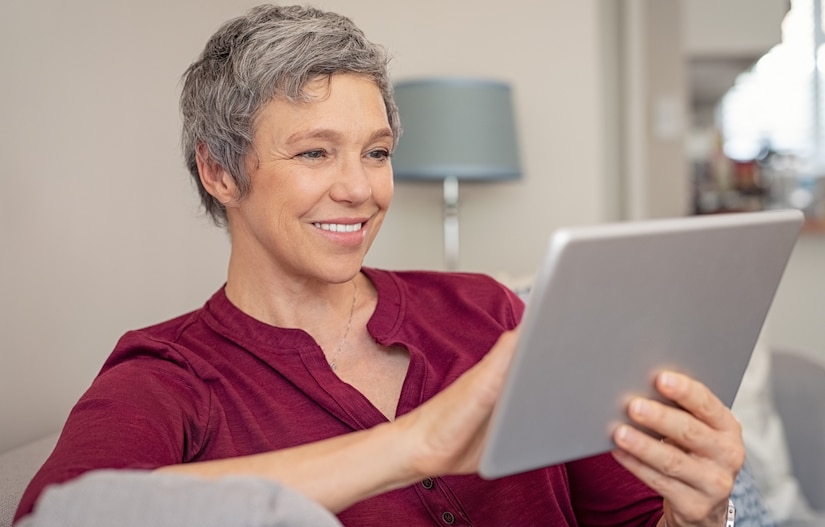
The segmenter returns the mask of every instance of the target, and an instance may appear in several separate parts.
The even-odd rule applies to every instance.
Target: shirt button
[[[442,514],[442,519],[446,524],[451,525],[455,522],[455,518],[453,514],[448,511]]]
[[[421,483],[421,484],[425,489],[429,490],[433,488],[434,484],[434,480],[431,478],[425,478]]]

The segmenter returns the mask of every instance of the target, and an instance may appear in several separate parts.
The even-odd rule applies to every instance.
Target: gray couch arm
[[[101,470],[87,473],[65,484],[51,486],[44,491],[33,512],[19,522],[18,527],[147,527],[221,527],[234,526],[257,527],[341,527],[341,523],[328,511],[306,497],[278,483],[257,478],[240,476],[227,477],[214,480],[179,474],[128,470]]]
[[[18,504],[27,485],[52,451],[55,445],[59,434],[54,433],[33,442],[0,454],[0,527],[9,527],[11,523]]]

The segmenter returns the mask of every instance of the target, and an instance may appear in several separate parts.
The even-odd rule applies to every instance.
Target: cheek
[[[394,186],[392,173],[387,177],[383,177],[373,182],[372,189],[372,196],[375,202],[383,209],[387,209],[389,207],[394,195]]]

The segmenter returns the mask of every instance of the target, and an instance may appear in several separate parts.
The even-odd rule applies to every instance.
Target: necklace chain
[[[352,303],[348,322],[342,338],[338,346],[329,361],[330,368],[334,371],[337,369],[337,359],[345,344],[351,328],[358,291],[357,282],[353,279],[353,285],[354,287]]]

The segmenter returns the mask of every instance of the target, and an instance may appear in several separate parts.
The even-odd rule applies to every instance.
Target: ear
[[[238,195],[238,188],[232,176],[217,162],[211,157],[208,148],[204,143],[200,143],[197,147],[196,154],[196,161],[198,169],[200,181],[206,191],[218,201],[225,206],[236,199]]]

